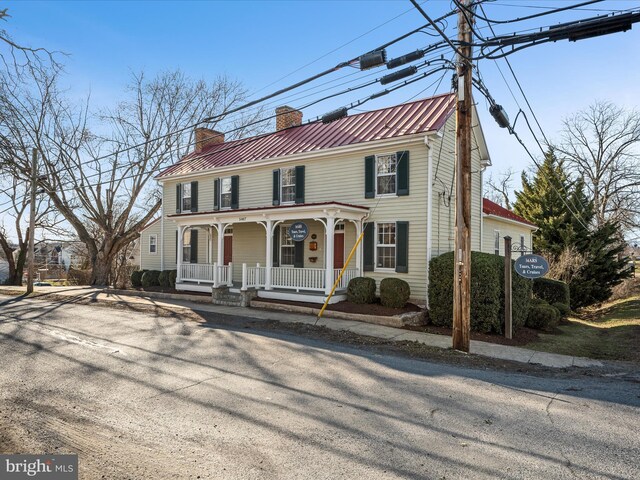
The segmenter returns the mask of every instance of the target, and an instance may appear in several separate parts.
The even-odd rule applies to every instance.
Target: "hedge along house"
[[[482,251],[486,253],[493,253],[497,255],[505,256],[504,236],[510,236],[512,240],[512,256],[524,255],[526,253],[532,253],[533,235],[538,227],[520,216],[492,201],[485,198],[483,200],[483,216]]]
[[[203,128],[196,129],[196,149],[157,177],[163,188],[162,217],[142,232],[142,269],[177,269],[176,289],[209,292],[212,288],[255,289],[260,297],[300,300],[323,303],[362,230],[364,235],[332,301],[342,300],[349,280],[357,276],[373,277],[378,283],[385,277],[398,277],[410,283],[412,299],[420,304],[426,303],[428,285],[428,258],[453,249],[453,208],[451,188],[454,167],[455,95],[447,94],[346,117],[328,124],[316,123],[302,124],[302,113],[288,107],[278,107],[276,132],[226,143],[223,134]],[[476,116],[472,162],[473,250],[481,249],[481,172],[490,162],[484,138]],[[305,222],[309,234],[303,241],[293,242],[287,231],[293,222]]]

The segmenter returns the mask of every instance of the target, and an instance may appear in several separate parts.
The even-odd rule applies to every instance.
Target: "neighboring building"
[[[445,94],[384,109],[352,115],[329,124],[315,123],[301,125],[302,113],[288,107],[277,108],[277,132],[225,143],[223,134],[203,128],[196,129],[196,150],[157,176],[163,190],[163,211],[160,219],[149,225],[141,234],[141,268],[178,271],[177,290],[208,291],[221,285],[237,289],[258,288],[258,296],[323,302],[361,232],[365,232],[337,292],[336,300],[343,299],[348,280],[357,276],[373,277],[378,283],[385,277],[398,277],[410,283],[412,299],[421,304],[426,303],[429,258],[453,249],[453,182],[455,139],[455,94]],[[472,156],[472,250],[481,249],[482,172],[491,162],[475,110]],[[301,242],[292,241],[287,228],[296,222],[305,222],[309,235]]]
[[[537,230],[537,226],[496,203],[484,198],[483,201],[483,234],[482,251],[486,253],[493,253],[505,256],[504,243],[504,236],[510,236],[512,240],[512,256],[528,253],[532,253],[533,237],[533,233]]]
[[[0,284],[4,284],[9,277],[9,264],[7,260],[3,258],[0,258]]]

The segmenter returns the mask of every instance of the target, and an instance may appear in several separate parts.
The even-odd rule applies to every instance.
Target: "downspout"
[[[162,199],[161,202],[161,232],[159,236],[160,244],[161,263],[160,267],[161,271],[164,271],[164,215],[164,199]],[[163,189],[163,194],[164,192],[164,187]]]
[[[430,268],[429,264],[432,254],[432,228],[433,206],[433,164],[431,143],[428,134],[424,139],[425,146],[427,147],[428,163],[428,178],[427,201],[427,223],[426,246],[426,280],[425,284],[426,288],[425,301],[426,308],[429,309],[429,282]],[[439,131],[438,134],[442,142],[442,135]]]

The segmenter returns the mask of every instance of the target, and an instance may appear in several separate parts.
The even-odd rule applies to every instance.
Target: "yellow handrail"
[[[337,287],[339,284],[344,272],[348,266],[358,246],[362,240],[364,233],[364,228],[354,245],[338,277],[334,283],[333,287],[324,304],[322,308],[318,314],[318,319],[322,317],[322,315],[326,308]]]

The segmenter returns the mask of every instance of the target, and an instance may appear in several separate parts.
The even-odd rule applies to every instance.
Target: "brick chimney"
[[[210,129],[202,127],[197,127],[199,128],[195,128],[195,152],[198,153],[205,149],[206,147],[217,144],[224,143],[224,133],[220,132]]]
[[[294,109],[288,106],[282,106],[276,108],[276,131],[278,131],[295,126],[299,126],[302,122],[303,115],[301,111]]]

